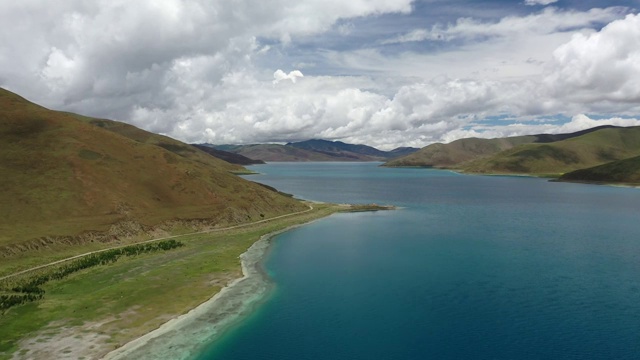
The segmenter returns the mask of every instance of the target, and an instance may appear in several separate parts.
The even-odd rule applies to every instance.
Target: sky
[[[122,121],[190,143],[237,144],[298,141],[316,138],[366,144],[387,150],[402,146],[422,147],[435,142],[447,142],[466,137],[496,137],[540,133],[565,133],[605,124],[628,126],[640,124],[640,0],[293,0],[64,0],[0,0],[0,86],[49,108]]]

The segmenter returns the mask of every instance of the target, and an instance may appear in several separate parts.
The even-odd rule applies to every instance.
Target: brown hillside
[[[105,241],[161,225],[184,220],[203,219],[212,224],[233,224],[305,209],[304,204],[231,174],[244,168],[224,162],[176,140],[152,134],[129,125],[107,120],[94,119],[68,113],[52,111],[32,103],[8,91],[0,89],[0,201],[0,250],[20,248],[20,244],[33,244],[33,239],[48,236],[75,236],[93,230],[109,235],[96,237]]]

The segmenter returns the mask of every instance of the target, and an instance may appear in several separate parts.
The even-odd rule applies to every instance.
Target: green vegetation
[[[41,271],[36,275],[31,275],[27,277],[19,277],[15,279],[10,278],[0,282],[0,291],[6,292],[11,291],[19,294],[0,295],[0,311],[6,310],[13,306],[26,303],[30,301],[41,300],[45,291],[41,286],[53,280],[60,280],[74,273],[94,266],[111,264],[117,261],[120,257],[127,256],[135,256],[160,250],[165,251],[177,248],[185,245],[181,242],[171,239],[157,242],[131,245],[120,248],[106,250],[90,254],[63,265],[53,268],[47,268]]]

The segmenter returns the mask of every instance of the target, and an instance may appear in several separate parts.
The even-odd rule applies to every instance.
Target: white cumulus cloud
[[[296,79],[299,78],[303,78],[304,76],[301,71],[297,70],[292,71],[288,73],[288,74],[283,71],[279,69],[274,72],[274,77],[273,84],[276,84],[284,80],[289,80],[293,83],[296,83]]]
[[[544,81],[551,90],[553,96],[557,96],[563,100],[578,104],[588,104],[593,110],[606,111],[640,109],[640,15],[630,14],[623,19],[611,22],[599,32],[587,35],[577,34],[567,43],[558,48],[553,54],[553,60],[549,65],[549,69]]]

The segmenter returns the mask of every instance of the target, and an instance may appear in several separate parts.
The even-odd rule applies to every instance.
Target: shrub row
[[[38,300],[42,298],[45,291],[40,287],[49,281],[62,279],[71,274],[78,271],[100,265],[104,265],[113,263],[123,256],[131,256],[158,251],[166,251],[184,246],[182,242],[171,239],[152,243],[130,245],[125,247],[105,251],[85,256],[53,270],[47,273],[41,274],[27,279],[22,283],[11,288],[11,290],[21,294],[3,295],[0,296],[0,310],[5,310],[13,306],[22,304],[26,302]]]
[[[35,301],[41,299],[44,295],[43,293],[35,294],[30,293],[28,294],[20,294],[4,295],[0,295],[0,310],[4,310],[8,309],[13,306],[20,305],[29,302]]]

